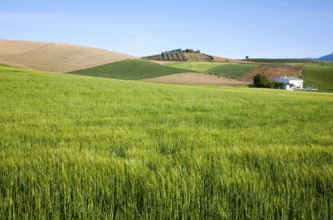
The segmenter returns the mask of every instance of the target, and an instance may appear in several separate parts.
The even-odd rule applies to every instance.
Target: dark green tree
[[[264,88],[270,87],[269,84],[270,86],[270,82],[264,74],[260,73],[261,74],[256,74],[258,75],[254,76],[253,80],[253,84],[255,87]]]

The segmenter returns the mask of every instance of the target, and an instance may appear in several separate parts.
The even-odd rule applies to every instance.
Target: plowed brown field
[[[269,80],[273,80],[272,79],[280,76],[295,77],[295,76],[300,77],[301,73],[303,69],[303,66],[288,65],[284,64],[282,65],[264,65],[258,68],[257,68],[250,73],[245,76],[240,78],[241,81],[249,84],[253,83],[253,77],[258,74],[262,73],[262,74],[266,75]]]

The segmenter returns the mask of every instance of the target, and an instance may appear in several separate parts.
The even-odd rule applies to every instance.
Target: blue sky
[[[31,0],[27,1],[9,0],[0,0],[0,39],[26,40],[52,42],[64,42],[106,49],[137,56],[156,54],[166,50],[192,48],[209,54],[232,58],[257,57],[282,58],[297,57],[319,57],[333,52],[333,0],[304,1],[299,0],[265,1],[254,0],[250,1],[242,0],[229,1],[219,0],[173,0],[163,1],[144,0],[140,1],[130,0],[99,0],[89,1],[67,0],[49,1]]]

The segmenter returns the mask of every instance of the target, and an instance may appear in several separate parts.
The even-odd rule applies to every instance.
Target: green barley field
[[[305,86],[313,86],[311,85],[317,86],[319,90],[329,91],[333,92],[333,62],[326,62],[322,65],[316,65],[312,64],[312,65],[309,64],[304,66],[304,69],[302,74],[305,81]]]
[[[333,93],[296,92],[261,89],[167,85],[32,71],[0,66],[0,219],[333,219]]]
[[[186,69],[191,69],[189,70],[195,71],[214,74],[218,76],[219,76],[236,79],[248,73],[252,70],[260,66],[256,64],[250,64],[230,63],[208,62],[178,62],[174,63],[168,64],[168,66]]]
[[[76,71],[70,73],[72,74],[90,76],[109,78],[118,79],[132,80],[136,80],[157,77],[174,74],[193,72],[193,70],[186,69],[169,66],[158,64],[147,60],[136,59],[132,60],[126,60],[115,62],[94,67]]]

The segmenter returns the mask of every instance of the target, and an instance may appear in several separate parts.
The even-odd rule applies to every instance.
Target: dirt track
[[[177,84],[189,84],[208,85],[226,86],[235,85],[242,85],[246,84],[246,83],[236,80],[215,76],[217,75],[213,75],[198,73],[184,73],[180,74],[176,74],[165,76],[141,80],[141,81],[150,82],[172,83]]]
[[[73,45],[65,43],[52,43],[36,42],[22,41],[0,40],[0,63],[39,70],[59,72],[69,72],[81,69],[83,69],[100,65],[128,59],[134,59],[135,57],[123,54],[100,49]]]

